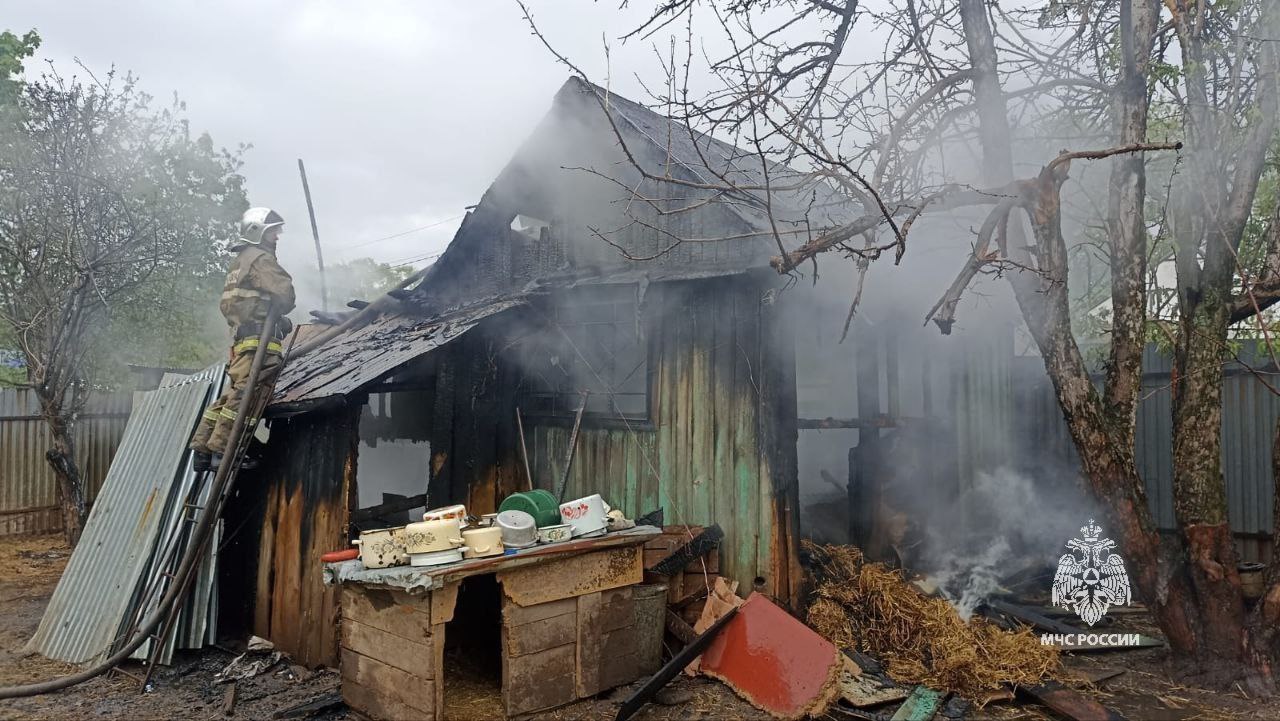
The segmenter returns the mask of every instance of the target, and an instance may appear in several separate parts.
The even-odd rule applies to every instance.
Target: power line
[[[417,255],[391,261],[384,261],[390,265],[396,265],[409,264],[419,262],[426,260],[433,260],[440,257],[443,253],[443,251],[419,255]]]
[[[365,246],[391,239],[397,238],[437,226],[460,219],[466,215],[464,213],[425,225],[389,235],[369,240],[347,245],[337,247],[336,250],[346,250]]]

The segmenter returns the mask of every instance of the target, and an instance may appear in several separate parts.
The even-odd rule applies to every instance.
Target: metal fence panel
[[[1259,552],[1257,540],[1272,533],[1272,509],[1274,486],[1271,446],[1280,412],[1280,399],[1249,368],[1267,367],[1269,359],[1248,346],[1240,351],[1240,363],[1228,363],[1224,370],[1222,421],[1222,471],[1226,481],[1229,516],[1233,532],[1251,543],[1245,543],[1246,557],[1252,558]],[[1173,500],[1172,405],[1170,390],[1171,358],[1149,346],[1144,353],[1144,375],[1137,420],[1136,457],[1156,522],[1161,529],[1176,529]],[[1055,456],[1077,466],[1068,431],[1039,357],[1015,358],[1019,370],[1014,379],[1026,384],[1018,403],[1025,422],[1022,433],[1033,433],[1056,451]],[[1261,373],[1273,387],[1280,385],[1280,375],[1270,371]]]
[[[44,456],[52,444],[48,426],[40,415],[40,407],[35,392],[28,388],[0,388],[0,535],[36,534],[60,531],[62,527],[55,476]],[[90,503],[95,499],[123,433],[130,409],[132,396],[128,393],[92,394],[75,428],[76,460],[86,483],[86,498]]]

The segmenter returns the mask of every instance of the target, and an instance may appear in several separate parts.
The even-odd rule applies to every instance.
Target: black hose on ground
[[[269,343],[264,340],[257,347],[246,383],[246,391],[241,399],[226,446],[228,451],[215,476],[209,504],[202,510],[192,535],[192,541],[187,547],[177,569],[174,579],[152,614],[139,625],[133,638],[119,650],[97,665],[76,673],[42,682],[18,686],[0,687],[0,699],[35,696],[60,690],[82,683],[106,672],[125,660],[150,637],[185,593],[187,582],[208,542],[211,530],[221,511],[222,502],[234,477],[232,469],[238,466],[243,450],[241,440],[253,400],[258,394],[254,393]],[[277,314],[271,308],[261,330],[261,339],[273,338],[277,320]]]

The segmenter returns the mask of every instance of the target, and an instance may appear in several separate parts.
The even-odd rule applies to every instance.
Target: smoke
[[[973,486],[962,493],[954,507],[944,510],[936,509],[927,516],[927,533],[918,554],[917,570],[925,574],[967,619],[985,599],[1003,591],[1000,581],[1019,571],[1044,568],[1057,559],[1066,540],[1075,535],[1076,530],[1099,511],[1075,481],[1079,474],[1066,467],[1055,468],[1043,481],[1009,467],[1001,467],[989,472],[977,472]]]
[[[1009,562],[1013,555],[1012,549],[1006,537],[999,537],[975,557],[962,558],[951,554],[943,558],[941,567],[928,576],[957,610],[962,619],[967,621],[982,603],[1000,589],[1000,581],[1008,571]]]

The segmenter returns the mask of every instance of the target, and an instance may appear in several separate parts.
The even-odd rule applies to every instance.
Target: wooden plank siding
[[[258,549],[257,583],[253,632],[272,641],[277,647],[305,666],[334,666],[338,664],[337,623],[339,611],[336,590],[323,584],[320,554],[348,546],[349,501],[354,495],[358,408],[314,413],[276,422],[266,464],[260,472],[242,474],[239,484],[242,493],[261,493],[266,506]]]
[[[631,518],[663,506],[666,524],[721,525],[726,534],[721,551],[722,573],[748,589],[757,588],[784,601],[790,598],[795,553],[794,370],[790,344],[769,350],[765,342],[788,342],[764,301],[768,282],[739,276],[729,278],[657,284],[647,291],[645,324],[653,347],[650,423],[608,424],[584,420],[565,495],[569,499],[597,492]],[[553,490],[562,472],[570,431],[566,424],[526,421],[536,485]],[[791,431],[774,428],[790,412]],[[761,415],[765,401],[769,415]]]

